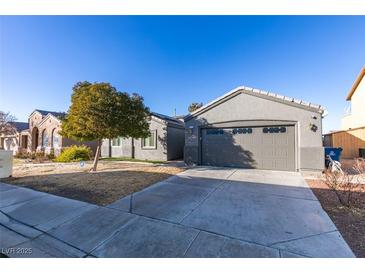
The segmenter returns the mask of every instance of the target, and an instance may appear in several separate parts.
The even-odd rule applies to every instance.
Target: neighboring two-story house
[[[324,146],[343,147],[342,156],[345,158],[355,158],[360,156],[359,149],[364,148],[365,150],[365,65],[360,72],[348,94],[346,98],[350,103],[346,110],[341,122],[341,130],[328,133],[324,135]]]
[[[344,116],[342,119],[341,129],[346,130],[353,129],[361,127],[365,127],[365,65],[361,71],[347,96],[346,100],[350,102],[350,104],[346,111]]]

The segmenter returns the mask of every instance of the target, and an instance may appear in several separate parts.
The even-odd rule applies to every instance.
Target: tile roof
[[[18,132],[20,132],[24,130],[29,129],[29,123],[25,122],[12,122],[9,124],[11,124],[15,127]]]
[[[62,118],[65,117],[66,113],[64,112],[58,112],[43,110],[36,109],[34,110],[40,113],[44,116],[48,115],[46,114],[51,114],[56,117],[58,118]]]
[[[168,122],[172,122],[177,124],[181,124],[182,126],[183,122],[182,121],[176,118],[172,117],[162,114],[154,112],[151,112],[151,115],[156,117],[162,120],[164,120]]]
[[[216,104],[217,103],[222,100],[229,96],[239,92],[245,93],[258,96],[267,97],[267,99],[275,100],[280,102],[292,104],[292,105],[306,108],[322,113],[326,110],[324,107],[318,104],[312,103],[278,94],[254,88],[244,86],[240,86],[225,94],[212,101],[193,112],[184,117],[185,120],[191,118],[205,109]]]

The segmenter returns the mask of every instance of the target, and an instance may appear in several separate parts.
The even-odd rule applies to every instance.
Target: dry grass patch
[[[343,206],[334,190],[329,188],[323,180],[306,180],[314,193],[320,202],[323,208],[327,213],[335,224],[338,229],[357,257],[365,257],[365,184],[357,185],[356,189],[353,189],[351,206]],[[340,195],[346,195],[346,190],[337,189]]]
[[[98,171],[94,173],[86,172],[89,168],[90,163],[86,163],[82,168],[79,163],[71,164],[28,165],[20,165],[14,168],[14,177],[6,179],[7,183],[30,188],[36,190],[100,205],[106,205],[111,203],[122,197],[141,190],[155,183],[163,180],[182,171],[182,168],[161,165],[143,164],[132,164],[116,162],[101,162],[98,167]]]

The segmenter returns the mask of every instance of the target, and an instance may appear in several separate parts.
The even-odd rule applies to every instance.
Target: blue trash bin
[[[343,149],[341,147],[335,148],[337,147],[325,147],[325,165],[327,169],[329,165],[328,155],[329,156],[335,161],[340,161],[341,155],[341,153]]]

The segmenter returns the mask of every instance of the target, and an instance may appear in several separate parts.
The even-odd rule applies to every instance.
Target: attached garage
[[[204,106],[185,118],[185,161],[189,164],[212,166],[232,167],[292,171],[297,171],[301,169],[322,169],[324,161],[321,134],[323,108],[318,105],[306,103],[302,101],[278,95],[244,87],[240,87]]]
[[[202,128],[202,164],[205,165],[250,168],[282,170],[295,171],[295,134],[294,126],[268,126],[264,127],[258,127],[212,128]]]

